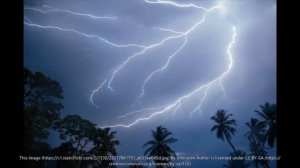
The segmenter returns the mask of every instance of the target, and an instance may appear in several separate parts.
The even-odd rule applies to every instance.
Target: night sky
[[[247,131],[245,123],[252,117],[257,117],[253,110],[260,110],[259,105],[267,102],[276,103],[276,0],[222,0],[218,1],[200,0],[173,1],[115,0],[46,0],[42,1],[24,0],[24,65],[35,71],[39,71],[56,80],[60,83],[64,91],[64,108],[61,113],[62,117],[71,114],[76,114],[95,123],[100,127],[119,125],[128,127],[113,127],[121,144],[117,149],[119,155],[143,155],[145,150],[142,145],[151,138],[151,133],[157,126],[162,125],[171,131],[178,142],[171,145],[177,154],[189,156],[198,155],[214,156],[215,155],[226,156],[232,151],[227,142],[216,138],[215,132],[209,133],[214,123],[210,118],[218,109],[224,109],[233,115],[237,122],[237,135],[231,140],[238,149],[248,152],[248,142],[244,135]],[[194,167],[209,165],[209,167],[221,167],[225,162],[198,161],[192,163]],[[54,133],[49,137],[49,142],[53,147],[60,144],[58,136]],[[269,152],[269,156],[274,156],[276,149]]]

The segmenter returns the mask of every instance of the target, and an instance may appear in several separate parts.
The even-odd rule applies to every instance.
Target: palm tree
[[[268,129],[266,133],[267,140],[269,147],[273,148],[274,146],[275,141],[277,136],[277,111],[276,104],[271,104],[271,106],[268,102],[263,106],[264,105],[260,105],[261,111],[255,111],[259,116],[263,118],[265,123],[267,123],[268,127]]]
[[[95,131],[94,135],[93,140],[94,147],[91,149],[89,153],[96,156],[116,156],[117,154],[115,146],[120,144],[121,143],[117,140],[115,140],[115,137],[116,131],[110,132],[110,128],[105,128],[103,129],[97,128]],[[98,164],[102,165],[99,167],[109,167],[109,163],[114,162],[111,160],[98,160]]]
[[[267,123],[264,121],[260,121],[257,119],[251,118],[250,122],[247,122],[246,124],[249,129],[250,129],[245,135],[248,139],[250,143],[249,143],[251,154],[249,155],[257,157],[262,157],[267,156],[266,147],[264,146],[266,139],[266,129]],[[253,159],[253,166],[258,167],[259,167],[259,165],[263,166],[265,168],[269,168],[268,160],[260,159]]]
[[[236,132],[236,129],[231,125],[236,125],[236,121],[234,119],[230,119],[228,118],[234,114],[230,114],[226,115],[226,111],[224,110],[218,110],[216,114],[210,118],[212,119],[210,120],[214,120],[217,124],[212,127],[211,132],[216,130],[217,136],[217,138],[219,138],[223,140],[224,142],[224,136],[230,145],[234,152],[236,152],[236,150],[234,146],[233,145],[230,140],[232,135]]]
[[[246,126],[250,129],[245,135],[248,139],[250,141],[254,142],[258,144],[259,144],[263,149],[266,138],[266,123],[263,121],[261,121],[257,120],[259,119],[251,118],[250,122],[246,122]]]
[[[250,144],[250,149],[251,153],[250,156],[253,156],[257,158],[255,159],[253,159],[252,163],[254,164],[252,165],[258,168],[259,166],[260,165],[265,168],[269,168],[269,164],[267,159],[257,159],[260,157],[264,157],[268,156],[267,149],[266,147],[262,147],[259,143],[256,142],[251,140],[249,146]]]
[[[170,132],[165,128],[161,126],[157,126],[156,131],[152,131],[153,140],[149,140],[148,142],[143,145],[143,147],[150,146],[145,152],[144,155],[153,156],[155,156],[167,158],[168,159],[154,159],[155,163],[166,163],[170,162],[170,158],[171,156],[176,157],[176,155],[169,145],[175,142],[177,142],[177,139],[169,136],[173,133],[171,132]],[[162,168],[165,166],[159,165],[155,166],[158,168]]]
[[[250,164],[250,163],[245,160],[246,153],[242,151],[238,150],[237,151],[230,153],[231,158],[238,157],[244,158],[245,159],[232,159],[228,160],[227,164],[223,165],[223,167],[228,168],[248,168]]]

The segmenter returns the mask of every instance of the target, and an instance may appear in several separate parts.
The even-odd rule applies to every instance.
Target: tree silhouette
[[[96,130],[95,126],[97,125],[88,120],[84,119],[77,115],[67,115],[67,116],[60,120],[55,122],[53,128],[58,131],[60,135],[59,135],[62,140],[65,141],[68,148],[64,148],[67,149],[72,149],[68,151],[71,155],[80,156],[90,156],[90,155],[86,149],[87,145],[92,143],[93,138]],[[66,166],[67,163],[67,165],[75,168],[80,167],[89,167],[87,166],[93,163],[90,161],[77,160],[75,161],[67,162],[61,161],[63,162],[58,162],[58,166],[60,164],[64,165],[62,167]]]
[[[82,119],[80,116],[76,115],[67,115],[67,116],[60,120],[56,122],[55,123],[53,127],[56,130],[60,133],[60,138],[65,141],[71,143],[75,149],[75,153],[72,154],[76,155],[80,155],[84,153],[84,149],[88,143],[92,142],[93,136],[94,136],[95,128],[96,124],[94,124],[88,120]]]
[[[100,129],[102,128],[95,128],[96,124],[94,124],[88,120],[84,119],[77,115],[67,115],[66,117],[60,120],[55,122],[53,128],[60,133],[60,138],[65,142],[60,145],[62,146],[55,148],[54,153],[60,153],[67,156],[69,155],[74,156],[87,156],[96,158],[96,160],[90,161],[82,161],[84,160],[76,161],[59,161],[57,164],[58,167],[90,167],[105,168],[116,167],[114,166],[108,165],[114,161],[110,159],[97,160],[97,156],[116,156],[117,152],[115,147],[121,143],[115,139],[116,132],[111,132],[109,128]]]
[[[162,126],[158,126],[154,132],[152,129],[152,134],[153,138],[154,139],[150,140],[143,145],[143,147],[150,146],[145,152],[144,155],[153,156],[163,157],[165,159],[160,159],[158,158],[153,160],[159,165],[155,166],[158,168],[163,168],[164,166],[158,164],[165,163],[169,163],[170,161],[170,157],[176,157],[176,155],[169,145],[170,144],[177,142],[177,139],[169,136],[172,134],[172,133]]]
[[[75,152],[76,154],[76,149],[71,142],[65,142],[60,145],[60,146],[53,149],[52,152],[54,156],[74,156]],[[58,160],[56,164],[56,167],[59,168],[70,168],[75,167],[75,166],[77,162],[76,160]]]
[[[246,126],[250,129],[249,130],[245,135],[248,139],[250,141],[254,142],[259,145],[260,145],[263,149],[266,138],[266,123],[264,121],[260,121],[257,119],[251,118],[250,122],[246,122]]]
[[[58,82],[47,77],[40,72],[33,73],[29,69],[25,67],[24,70],[24,139],[25,145],[31,145],[35,139],[45,139],[49,133],[46,129],[50,127],[53,121],[59,119],[60,111],[63,107],[59,102],[63,97],[63,91],[61,87]],[[25,150],[26,148],[29,146],[25,146]]]
[[[265,168],[269,168],[269,164],[267,159],[260,159],[260,157],[264,157],[268,156],[266,149],[268,148],[262,146],[258,143],[256,141],[250,140],[250,143],[249,143],[251,154],[249,155],[256,157],[252,162],[254,164],[252,165],[258,168],[259,166],[260,165]]]
[[[227,164],[224,164],[223,167],[228,168],[248,168],[250,165],[250,163],[245,160],[246,153],[242,151],[238,150],[234,152],[231,152],[229,156],[231,156],[231,159],[227,161]],[[238,159],[236,158],[239,157]]]
[[[237,151],[233,145],[230,140],[232,135],[236,132],[236,129],[232,126],[235,125],[236,125],[236,121],[234,119],[230,119],[228,118],[234,114],[230,114],[226,115],[226,111],[224,110],[218,110],[216,114],[215,115],[211,117],[211,120],[215,121],[217,124],[212,127],[211,132],[214,131],[216,131],[217,138],[222,139],[224,142],[224,136],[228,142],[235,153]]]
[[[261,109],[261,111],[254,111],[264,120],[262,121],[257,120],[259,119],[255,119],[251,118],[250,122],[245,123],[249,129],[249,131],[244,135],[248,138],[249,142],[249,145],[251,153],[250,155],[255,157],[258,158],[253,160],[253,166],[257,167],[261,166],[265,168],[269,168],[269,164],[268,160],[262,159],[259,158],[268,156],[267,149],[269,149],[265,147],[265,143],[267,140],[269,147],[273,147],[276,137],[276,105],[274,104],[270,105],[269,103],[265,103],[265,105],[260,105]]]
[[[95,131],[93,136],[92,139],[94,147],[91,149],[89,153],[96,156],[116,156],[117,154],[115,146],[120,144],[120,142],[114,138],[116,133],[115,131],[111,132],[110,133],[110,128],[106,128],[102,129],[101,128],[97,128]],[[98,162],[101,168],[102,167],[115,167],[113,166],[108,165],[114,161],[110,159],[106,159],[108,160],[99,160]]]
[[[266,134],[267,140],[269,147],[273,148],[274,146],[275,141],[277,137],[277,111],[276,104],[271,104],[271,106],[268,102],[264,104],[266,105],[260,105],[261,111],[255,111],[263,120],[264,118],[264,122],[267,123],[268,127]]]
[[[23,94],[24,98],[23,107],[24,112],[23,119],[23,136],[24,154],[32,156],[41,156],[49,154],[51,150],[50,146],[43,141],[48,137],[49,132],[46,130],[51,127],[51,126],[54,121],[59,119],[60,111],[63,107],[60,102],[63,97],[63,91],[61,87],[58,82],[46,76],[40,72],[36,72],[34,73],[27,68],[25,66],[23,71],[24,79],[24,92]],[[44,161],[28,161],[24,162],[24,167],[43,167]]]

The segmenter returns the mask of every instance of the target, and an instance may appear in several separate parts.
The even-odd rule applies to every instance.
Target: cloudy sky
[[[118,131],[117,138],[123,143],[117,148],[120,155],[126,155],[131,154],[142,155],[145,149],[141,146],[152,137],[150,130],[162,125],[168,128],[179,141],[171,146],[175,151],[184,155],[214,155],[227,156],[231,149],[228,144],[216,138],[215,133],[210,133],[210,129],[214,123],[209,118],[219,109],[224,109],[232,114],[237,121],[237,134],[232,141],[237,148],[248,152],[248,143],[244,135],[247,130],[244,124],[252,117],[256,117],[254,110],[259,110],[259,105],[267,102],[276,103],[276,2],[272,0],[228,0],[210,1],[206,0],[196,1],[189,0],[181,1],[107,0],[46,0],[42,1],[24,0],[24,65],[35,71],[39,71],[60,82],[64,90],[64,95],[62,116],[70,114],[77,114],[101,126],[118,126],[111,129]],[[208,164],[219,168],[224,162],[203,162],[192,162],[193,167]],[[53,134],[49,141],[54,147],[60,143]]]

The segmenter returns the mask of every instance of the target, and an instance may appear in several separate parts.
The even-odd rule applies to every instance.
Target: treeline
[[[58,82],[46,76],[40,72],[33,72],[25,67],[24,70],[24,121],[23,125],[24,141],[23,156],[86,156],[90,157],[101,156],[117,156],[116,146],[121,144],[116,138],[116,132],[109,129],[111,128],[99,128],[93,123],[76,115],[68,115],[63,118],[60,117],[60,112],[63,108],[61,102],[63,98],[63,90]],[[252,153],[247,153],[235,148],[231,141],[236,131],[236,120],[232,118],[232,114],[227,114],[226,110],[218,110],[216,114],[210,118],[216,123],[211,130],[216,132],[217,138],[222,140],[226,140],[232,149],[230,156],[240,156],[244,157],[248,155],[260,157],[265,156],[269,156],[267,150],[274,148],[277,135],[276,134],[277,123],[276,104],[271,104],[267,103],[261,107],[260,111],[255,111],[260,119],[252,118],[246,124],[249,130],[245,135],[249,142],[249,148]],[[164,158],[176,157],[175,151],[169,145],[178,141],[176,138],[171,137],[172,133],[166,128],[162,126],[158,126],[155,130],[152,130],[152,139],[146,142],[143,147],[146,148],[144,155],[153,156],[160,156]],[[40,161],[24,161],[24,167],[33,167],[40,168],[44,167],[71,168],[84,168],[88,167],[97,168],[104,168],[117,167],[110,165],[114,160],[96,160],[92,161],[74,160],[60,160],[52,162]],[[269,164],[268,160],[260,159],[254,160],[251,162],[244,160],[230,160],[223,166],[229,168],[244,168],[252,166],[268,168]],[[62,143],[57,148],[52,148],[46,143],[49,133],[49,128],[58,132]],[[170,163],[171,159],[154,159],[154,162],[158,163],[157,168],[163,168],[162,163]],[[131,167],[144,167],[142,166],[128,166]]]
[[[224,167],[229,168],[247,168],[251,166],[258,168],[258,167],[269,168],[268,150],[274,148],[277,135],[277,109],[276,104],[265,103],[264,105],[260,105],[260,111],[255,111],[259,119],[255,118],[251,118],[250,121],[245,123],[248,129],[244,136],[246,137],[249,143],[249,147],[250,153],[247,155],[245,151],[239,150],[235,148],[231,141],[236,132],[236,120],[232,118],[233,114],[229,114],[224,110],[218,110],[215,115],[210,118],[216,123],[211,130],[216,132],[216,137],[224,141],[225,139],[232,149],[232,152],[228,155],[232,157],[239,157],[244,159],[236,160],[228,160],[228,163],[223,165]],[[252,162],[247,161],[246,156],[250,156]]]
[[[60,118],[60,112],[63,108],[61,101],[63,98],[63,90],[57,81],[53,80],[39,72],[33,73],[28,68],[24,68],[24,121],[23,125],[24,139],[24,155],[27,156],[105,156],[112,156],[117,155],[116,149],[115,147],[121,143],[115,139],[116,132],[111,131],[109,128],[102,129],[96,127],[96,125],[88,120],[84,119],[77,115],[68,115],[64,118]],[[53,167],[71,167],[69,168],[93,166],[94,167],[110,167],[109,164],[113,160],[99,160],[91,162],[75,160],[71,161],[64,161],[60,160],[55,162]],[[53,129],[57,131],[62,142],[58,148],[51,149],[48,143],[45,142],[49,134],[49,129]],[[48,162],[42,161],[24,161],[24,167],[45,167]]]

